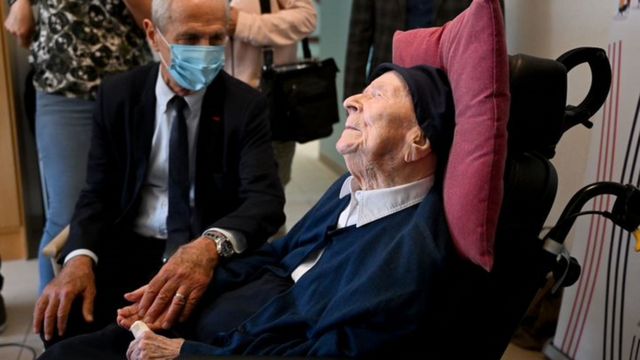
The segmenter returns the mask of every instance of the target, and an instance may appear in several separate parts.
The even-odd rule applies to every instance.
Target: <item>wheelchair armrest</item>
[[[57,235],[43,248],[42,253],[46,256],[50,258],[55,275],[57,275],[61,268],[57,261],[63,248],[66,243],[68,239],[69,233],[69,225],[68,225]]]

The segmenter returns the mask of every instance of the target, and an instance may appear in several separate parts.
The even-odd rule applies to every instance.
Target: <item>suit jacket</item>
[[[373,70],[381,63],[392,61],[392,46],[393,34],[398,30],[405,30],[406,22],[406,0],[353,0],[352,6],[345,71],[344,90],[344,97],[346,98],[363,90],[367,81],[368,74],[367,69]],[[465,9],[470,4],[472,0],[433,0],[436,12],[435,25],[439,26],[450,20]],[[371,60],[369,64],[369,55],[371,49]]]
[[[195,206],[192,218],[193,238],[212,226],[238,231],[244,234],[250,247],[257,247],[284,222],[284,194],[278,179],[271,146],[265,99],[254,89],[222,71],[207,89],[203,99],[198,133],[195,178]],[[155,120],[155,88],[159,67],[156,62],[107,79],[102,84],[97,97],[85,188],[81,192],[71,223],[70,237],[61,257],[76,249],[85,248],[99,254],[108,247],[117,245],[119,235],[131,230],[140,205],[140,190],[146,179]]]

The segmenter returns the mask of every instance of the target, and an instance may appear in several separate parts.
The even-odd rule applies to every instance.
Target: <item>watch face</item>
[[[234,251],[230,241],[226,240],[224,240],[220,242],[220,246],[219,251],[221,256],[227,257],[233,254]]]

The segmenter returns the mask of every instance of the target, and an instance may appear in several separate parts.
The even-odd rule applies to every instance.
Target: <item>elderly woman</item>
[[[360,94],[348,98],[344,103],[348,116],[344,130],[336,146],[345,159],[349,172],[335,183],[285,238],[264,246],[253,254],[230,260],[218,270],[197,315],[168,337],[149,332],[134,340],[127,330],[137,318],[137,303],[120,310],[118,316],[119,327],[114,325],[94,334],[73,338],[55,345],[43,355],[42,359],[105,358],[121,358],[126,351],[128,359],[173,359],[179,356],[237,354],[307,356],[343,356],[356,357],[389,354],[425,353],[425,339],[431,338],[438,315],[438,294],[453,256],[441,200],[441,173],[452,137],[453,121],[453,105],[447,80],[441,71],[423,66],[408,69],[384,63],[374,73],[374,81]],[[156,324],[149,324],[152,330],[161,328],[161,320]]]

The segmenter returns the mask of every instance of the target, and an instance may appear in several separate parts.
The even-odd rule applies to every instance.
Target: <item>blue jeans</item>
[[[87,100],[78,99],[38,92],[36,96],[36,139],[44,193],[46,221],[39,249],[39,272],[40,278],[39,293],[53,278],[53,271],[49,258],[42,256],[42,249],[70,222],[80,191],[84,185],[90,143],[94,102]]]

